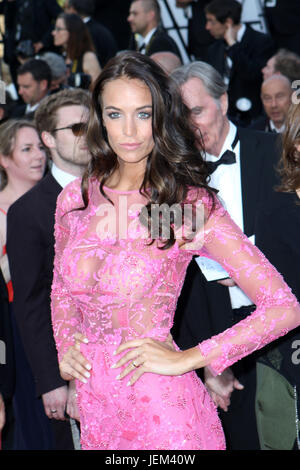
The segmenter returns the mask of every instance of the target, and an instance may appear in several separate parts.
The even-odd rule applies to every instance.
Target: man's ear
[[[228,27],[233,27],[234,25],[232,18],[228,18],[226,19],[224,24]]]
[[[55,139],[51,133],[47,131],[44,131],[41,133],[41,137],[42,141],[46,147],[50,148],[54,148],[56,146],[56,142]]]
[[[154,10],[149,10],[147,13],[148,18],[149,22],[154,22],[155,18],[155,14]]]
[[[44,79],[45,80],[41,80],[39,83],[40,85],[40,89],[43,91],[47,91],[48,89],[48,81]]]
[[[228,107],[228,95],[226,91],[220,98],[220,102],[222,111],[222,113],[224,116],[227,115]]]

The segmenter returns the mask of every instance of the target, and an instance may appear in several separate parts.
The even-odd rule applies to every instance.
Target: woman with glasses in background
[[[88,88],[91,83],[96,80],[101,70],[95,51],[91,36],[86,26],[80,17],[75,14],[67,14],[63,13],[58,16],[55,27],[52,33],[54,37],[54,46],[61,46],[65,57],[66,64],[69,68],[69,85],[76,86],[83,88]]]

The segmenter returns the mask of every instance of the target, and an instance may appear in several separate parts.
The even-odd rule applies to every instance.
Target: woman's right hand
[[[80,333],[74,334],[75,344],[71,346],[63,357],[59,365],[61,377],[65,380],[69,381],[75,378],[85,383],[90,376],[90,371],[92,367],[80,351],[80,343],[88,344],[88,339],[84,335]]]
[[[5,406],[3,398],[0,392],[0,432],[1,432],[5,424]]]

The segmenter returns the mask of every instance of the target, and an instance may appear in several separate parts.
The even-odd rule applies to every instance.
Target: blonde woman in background
[[[12,397],[14,381],[14,370],[12,336],[9,309],[9,304],[13,299],[13,290],[10,279],[9,266],[6,250],[6,215],[9,208],[16,200],[35,185],[44,176],[46,161],[46,154],[34,124],[25,120],[9,120],[0,126],[0,254],[0,337],[1,344],[6,355],[0,361],[0,431],[5,425],[5,400]]]

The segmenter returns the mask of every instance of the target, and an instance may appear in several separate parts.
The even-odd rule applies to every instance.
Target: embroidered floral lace
[[[191,190],[186,202],[192,201],[196,196],[204,209],[206,223],[194,240],[183,247],[178,243],[166,250],[159,250],[156,240],[152,245],[144,238],[138,215],[146,200],[138,191],[120,192],[105,188],[106,193],[114,204],[109,203],[100,193],[97,181],[91,179],[89,191],[90,202],[86,210],[72,210],[82,206],[80,183],[77,179],[61,193],[58,200],[55,226],[56,244],[55,266],[52,293],[52,315],[54,334],[60,359],[73,343],[74,332],[81,331],[89,338],[89,345],[82,350],[92,361],[97,356],[97,366],[93,365],[92,374],[102,376],[92,393],[78,383],[79,405],[82,415],[82,437],[85,448],[162,448],[173,449],[224,448],[224,440],[215,409],[202,385],[192,385],[184,381],[200,382],[193,372],[174,378],[144,374],[134,387],[144,407],[141,416],[137,411],[132,415],[132,405],[128,401],[128,394],[118,398],[117,409],[132,417],[131,426],[119,417],[112,417],[109,410],[107,392],[119,394],[122,386],[108,368],[115,360],[110,355],[121,342],[136,337],[152,337],[164,341],[171,330],[176,305],[183,283],[187,267],[193,255],[198,254],[212,258],[221,264],[257,307],[253,314],[233,327],[199,345],[200,352],[216,375],[236,361],[256,350],[300,324],[300,309],[295,298],[279,274],[233,222],[219,202],[208,218],[211,207],[210,199],[204,190]],[[166,397],[173,390],[170,400],[184,399],[184,409],[190,413],[190,421],[184,416],[184,431],[178,430],[177,438],[178,412],[174,424],[174,435],[167,438],[161,431],[157,433],[158,420],[169,421],[170,415],[164,415]],[[152,428],[138,422],[145,412],[145,404],[150,400],[156,384],[160,391],[157,397],[159,410],[151,415]],[[194,402],[210,403],[197,410],[201,423],[197,428]],[[183,380],[180,393],[176,392],[178,380]],[[96,387],[102,398],[95,398]],[[201,305],[199,305],[199,322],[201,322]],[[148,393],[141,392],[144,383]],[[98,355],[99,346],[104,357]],[[147,383],[147,375],[151,376],[151,381]],[[87,413],[88,407],[95,412]],[[138,409],[135,396],[135,410]]]

